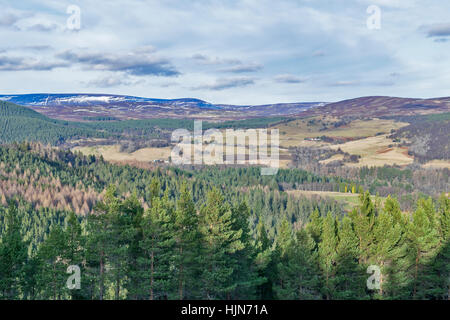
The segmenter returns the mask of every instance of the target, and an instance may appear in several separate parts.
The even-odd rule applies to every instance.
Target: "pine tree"
[[[210,299],[222,299],[229,298],[231,293],[236,289],[237,284],[233,282],[233,273],[236,266],[236,252],[244,249],[244,244],[241,242],[242,230],[233,230],[234,223],[232,210],[229,205],[225,203],[223,197],[217,189],[213,189],[207,196],[206,204],[202,208],[200,214],[201,219],[200,224],[204,243],[201,264],[205,266],[202,276],[203,287],[204,289],[203,298]]]
[[[361,299],[365,298],[365,287],[366,285],[365,272],[358,262],[359,255],[358,244],[359,244],[358,239],[353,229],[353,225],[351,219],[348,217],[344,217],[342,221],[340,222],[338,230],[338,243],[336,249],[336,277],[335,284],[336,288],[335,299]]]
[[[281,299],[297,299],[301,300],[310,299],[316,299],[320,297],[319,289],[320,281],[319,272],[317,264],[317,252],[315,249],[315,243],[309,233],[304,230],[300,230],[294,235],[288,222],[284,220],[281,225],[279,242],[277,242],[278,249],[280,253],[280,257],[277,269],[279,278],[276,287],[277,297]]]
[[[329,300],[333,298],[335,293],[335,278],[337,253],[336,252],[337,243],[336,232],[336,220],[329,211],[326,217],[323,221],[323,227],[318,251],[319,255],[319,264],[322,271],[323,277],[323,293],[326,299]]]
[[[395,199],[388,197],[384,203],[383,214],[377,218],[374,233],[374,248],[372,251],[375,261],[379,260],[382,265],[381,272],[380,298],[387,299],[405,299],[409,297],[409,293],[410,281],[408,271],[411,266],[408,250],[409,250],[408,240],[406,236],[407,226],[409,222],[408,217],[401,212],[399,202]],[[399,235],[398,242],[395,241]],[[384,236],[387,232],[387,237]]]
[[[355,232],[358,238],[359,258],[359,265],[365,265],[369,262],[370,254],[370,247],[373,241],[373,228],[375,220],[375,208],[370,196],[368,190],[365,194],[360,194],[360,206],[352,211],[349,216],[351,218]]]
[[[432,289],[432,285],[436,280],[432,279],[435,275],[429,272],[430,265],[436,257],[439,247],[439,235],[435,224],[434,223],[435,219],[429,211],[427,204],[423,202],[419,202],[419,206],[413,215],[413,219],[408,226],[407,235],[409,242],[409,256],[413,265],[410,269],[410,274],[412,290],[412,299],[424,299],[428,298],[429,290]]]
[[[107,190],[103,201],[97,204],[96,211],[101,217],[92,219],[102,230],[99,236],[101,241],[99,244],[99,249],[102,256],[100,262],[100,296],[104,295],[104,285],[107,278],[113,285],[114,298],[118,300],[121,296],[121,290],[126,280],[127,263],[128,253],[127,240],[129,240],[128,233],[128,225],[127,220],[122,213],[121,202],[116,196],[117,190],[115,186],[111,185]]]
[[[86,258],[86,264],[85,273],[83,279],[85,279],[84,283],[88,283],[89,287],[89,296],[94,299],[104,300],[106,293],[106,288],[107,250],[110,241],[108,219],[108,206],[103,202],[96,206],[97,214],[90,214],[87,219]],[[106,198],[111,198],[113,190],[111,188]]]
[[[441,299],[446,299],[450,300],[450,199],[443,193],[439,199],[439,208],[438,212],[439,216],[438,220],[439,226],[439,232],[441,244],[440,247],[440,251],[433,265],[433,272],[439,275],[438,282],[435,286],[436,288],[435,297]]]
[[[76,265],[82,270],[85,259],[85,243],[84,238],[82,235],[82,231],[81,226],[74,212],[70,212],[67,218],[66,222],[67,226],[65,232],[65,239],[66,239],[64,259],[65,259],[67,265]],[[78,300],[83,298],[84,296],[80,289],[72,289],[70,292],[72,299]]]
[[[389,199],[387,199],[385,209],[377,216],[373,230],[373,243],[371,247],[371,263],[379,267],[381,272],[380,279],[380,284],[379,297],[383,299],[387,294],[385,289],[389,289],[391,276],[396,272],[392,263],[396,260],[402,259],[403,245],[403,233],[402,220],[398,215],[397,205]]]
[[[39,248],[38,255],[41,262],[41,270],[39,278],[39,285],[43,299],[47,299],[50,298],[54,300],[60,300],[66,298],[67,293],[66,282],[68,276],[66,273],[67,265],[64,259],[66,252],[66,245],[67,241],[65,231],[58,225],[52,228],[48,236]]]
[[[143,216],[143,209],[137,197],[136,193],[134,193],[121,204],[121,209],[123,216],[124,230],[123,239],[126,244],[127,242],[127,257],[126,255],[127,264],[126,268],[127,282],[125,287],[127,292],[127,298],[135,300],[143,298],[143,293],[140,288],[142,281],[138,260],[141,255],[142,257],[142,250],[139,243],[143,240],[142,222]]]
[[[22,240],[20,223],[18,217],[18,213],[17,206],[12,202],[10,202],[5,220],[6,227],[4,233],[1,238],[0,245],[0,294],[3,299],[12,300],[20,298],[21,292],[21,280],[24,275],[24,269],[27,258],[27,244]]]
[[[242,230],[240,238],[243,248],[235,253],[236,259],[236,265],[233,274],[233,281],[236,285],[236,288],[231,296],[232,299],[253,299],[255,296],[254,288],[258,285],[263,283],[265,279],[258,276],[257,268],[254,263],[256,258],[257,252],[252,243],[249,224],[250,211],[246,203],[242,202],[236,207],[232,207],[232,218],[233,224],[232,226],[233,230]]]
[[[316,208],[312,213],[310,217],[310,222],[307,224],[306,229],[309,233],[317,245],[320,241],[320,239],[322,231],[322,218],[319,213],[319,210]]]
[[[184,182],[180,191],[180,197],[177,203],[175,222],[176,253],[175,256],[178,274],[178,297],[180,300],[186,297],[191,298],[196,298],[199,294],[198,282],[197,280],[201,273],[199,266],[199,258],[201,242],[201,235],[198,228],[199,222],[194,203],[186,184]]]
[[[284,269],[284,266],[288,264],[290,257],[291,252],[290,251],[293,246],[294,239],[293,234],[292,228],[286,218],[282,220],[282,221],[279,227],[276,240],[276,244],[273,257],[276,262],[276,274],[277,276],[274,288],[276,294],[279,299],[289,299],[293,293],[290,283],[291,274],[289,274],[289,271]]]
[[[175,209],[173,205],[169,200],[167,190],[163,198],[154,197],[152,200],[152,206],[144,215],[142,221],[143,239],[140,243],[140,247],[145,255],[139,259],[143,275],[144,287],[147,294],[149,300],[174,298],[176,295],[171,293],[175,291],[176,285],[174,275],[174,250],[175,246],[174,227]]]
[[[265,300],[269,300],[274,298],[273,287],[276,266],[273,258],[273,252],[271,248],[271,243],[268,237],[264,222],[263,220],[260,220],[256,227],[256,234],[255,245],[256,255],[255,262],[257,269],[259,277],[264,280],[261,284],[256,287],[256,295],[258,299]]]

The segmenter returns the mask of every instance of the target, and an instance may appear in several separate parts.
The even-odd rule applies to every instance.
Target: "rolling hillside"
[[[87,121],[102,118],[112,118],[121,120],[138,119],[167,118],[174,118],[179,119],[192,118],[216,121],[250,119],[264,117],[278,117],[289,116],[323,104],[315,102],[301,103],[289,103],[258,105],[234,105],[214,104],[198,99],[189,98],[177,99],[158,99],[129,96],[98,94],[25,94],[23,95],[0,95],[0,100],[11,102],[27,107],[46,115],[51,118],[74,121]]]
[[[81,137],[103,137],[104,134],[88,128],[77,127],[69,122],[51,119],[41,114],[30,109],[7,102],[0,101],[0,143],[7,143],[21,141],[37,141],[54,145],[60,144],[69,139],[73,139]]]
[[[299,116],[303,116],[326,115],[340,117],[381,117],[398,115],[405,116],[411,115],[430,114],[450,112],[450,97],[426,99],[402,98],[394,97],[372,96],[370,97],[364,97],[337,102],[328,104],[299,113]]]

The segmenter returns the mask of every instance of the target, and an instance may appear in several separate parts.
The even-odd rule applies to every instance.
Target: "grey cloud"
[[[428,37],[441,37],[450,36],[450,23],[445,23],[447,24],[436,24],[428,26],[423,26],[422,29],[426,32]]]
[[[16,23],[32,16],[32,14],[26,13],[19,14],[7,13],[0,16],[0,27],[11,28],[16,31],[30,31],[45,32],[49,32],[57,30],[62,28],[61,26],[55,23],[50,22],[29,24],[24,26],[23,24],[18,24]]]
[[[163,88],[165,88],[174,87],[179,85],[179,83],[175,82],[167,82],[165,83],[161,83],[159,86]]]
[[[279,83],[290,83],[288,84],[302,83],[306,81],[307,80],[294,75],[288,74],[281,74],[276,76],[275,76],[274,80]]]
[[[214,84],[200,86],[192,89],[197,90],[206,89],[209,90],[213,90],[217,91],[227,89],[246,86],[251,85],[255,83],[254,79],[245,77],[241,77],[237,78],[222,78],[217,80]]]
[[[41,71],[47,71],[62,67],[67,67],[69,64],[62,62],[47,62],[39,60],[39,59],[23,57],[16,57],[0,56],[0,71],[24,71],[28,70]]]
[[[11,13],[8,13],[0,15],[0,26],[5,27],[11,27],[22,18],[20,16]]]
[[[253,63],[245,63],[238,59],[228,58],[212,57],[202,54],[194,54],[191,58],[200,64],[207,65],[229,65],[219,70],[220,72],[239,73],[247,73],[256,72],[260,71],[263,67],[261,64]]]
[[[25,46],[20,46],[10,47],[0,48],[0,53],[11,52],[30,51],[34,51],[38,52],[54,50],[52,49],[54,48],[48,45],[27,45]]]
[[[256,64],[241,64],[227,68],[221,70],[225,72],[238,73],[244,73],[255,72],[260,71],[263,67],[262,65]]]
[[[52,50],[53,48],[52,46],[48,45],[31,45],[27,46],[21,47],[21,49],[37,51],[45,51]]]
[[[77,52],[69,50],[59,54],[56,56],[58,57],[72,63],[81,65],[87,68],[98,70],[115,71],[123,72],[130,75],[141,76],[153,75],[158,76],[176,76],[180,74],[171,64],[169,60],[146,53],[137,52],[126,54],[87,53],[81,52]]]
[[[203,54],[193,54],[192,59],[199,63],[207,65],[223,65],[225,64],[234,65],[243,64],[241,63],[243,62],[238,59],[227,58],[211,57],[207,56]]]
[[[108,77],[96,79],[85,83],[85,86],[89,87],[108,88],[120,86],[130,86],[139,84],[144,82],[142,79],[138,80],[133,80],[122,77],[114,77],[110,76],[112,77]]]
[[[337,81],[333,83],[330,84],[330,86],[335,87],[354,86],[361,85],[361,82],[357,81],[353,81],[341,80],[342,81]]]
[[[367,81],[353,80],[344,80],[340,81],[337,81],[328,85],[331,87],[345,87],[362,86],[366,86],[385,87],[389,87],[395,85],[395,82],[387,80],[371,80]]]
[[[58,25],[53,23],[45,24],[41,23],[37,23],[37,24],[32,25],[25,28],[28,31],[47,32],[58,30],[61,27]]]

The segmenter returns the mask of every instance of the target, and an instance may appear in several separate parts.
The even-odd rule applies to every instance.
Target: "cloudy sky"
[[[0,93],[108,93],[160,98],[196,97],[215,103],[246,104],[311,101],[332,101],[369,95],[386,95],[410,97],[429,97],[450,96],[450,1],[444,0],[180,0],[34,0],[8,1],[0,0]],[[380,9],[380,28],[377,28],[377,15],[373,5]],[[80,25],[78,29],[78,8]]]

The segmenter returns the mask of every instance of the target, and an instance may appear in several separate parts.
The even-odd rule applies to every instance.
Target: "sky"
[[[378,95],[423,98],[450,96],[450,1],[446,0],[163,0],[156,1],[150,0],[32,0],[10,1],[0,0],[0,94],[39,93],[101,93],[131,95],[155,98],[199,98],[212,103],[235,104],[258,104],[292,102],[329,102],[365,96]]]

